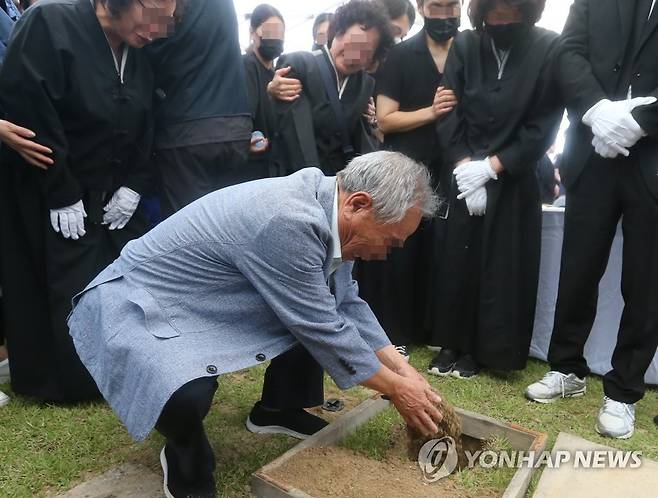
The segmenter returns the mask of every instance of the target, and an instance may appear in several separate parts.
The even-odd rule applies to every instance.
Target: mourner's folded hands
[[[618,101],[611,101],[607,99],[601,100],[586,112],[582,119],[583,123],[591,127],[594,135],[623,155],[628,156],[628,150],[623,150],[634,146],[640,138],[647,135],[630,113],[637,107],[651,104],[657,101],[654,97],[639,97],[631,99]]]
[[[45,170],[53,164],[53,160],[48,156],[52,154],[52,150],[34,141],[35,133],[28,129],[16,125],[8,121],[0,120],[0,140],[13,149],[27,162],[32,165]]]
[[[486,214],[487,194],[486,187],[482,186],[465,196],[465,200],[470,216],[482,216]]]
[[[454,169],[453,174],[455,176],[460,193],[457,198],[462,199],[466,197],[470,193],[480,188],[492,179],[497,180],[497,176],[488,157],[487,159],[467,162],[460,165]]]
[[[300,95],[302,91],[302,85],[299,79],[291,78],[287,78],[286,75],[288,75],[292,68],[289,66],[276,70],[273,79],[267,86],[267,90],[268,94],[277,99],[283,101],[287,101],[291,102],[297,99]]]
[[[458,102],[455,93],[451,90],[441,86],[436,91],[432,107],[432,110],[436,118],[440,118],[454,109]]]
[[[81,199],[74,204],[67,207],[50,210],[50,218],[52,226],[56,233],[61,233],[64,238],[77,240],[86,234],[84,227],[84,218],[87,216]]]
[[[104,208],[103,225],[110,224],[109,229],[111,230],[124,228],[136,210],[141,198],[140,194],[127,187],[120,187],[113,195],[109,203]]]

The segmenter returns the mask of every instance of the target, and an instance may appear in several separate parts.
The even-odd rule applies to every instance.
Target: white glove
[[[465,196],[465,200],[470,216],[482,216],[486,214],[487,197],[486,186],[481,186]]]
[[[626,157],[630,156],[629,155],[629,150],[615,143],[608,144],[604,142],[601,138],[595,135],[593,138],[592,143],[596,153],[602,157],[607,159],[611,159],[616,157],[620,154]]]
[[[71,238],[77,240],[86,234],[84,227],[84,218],[87,216],[81,199],[74,204],[67,207],[50,210],[50,216],[51,224],[55,232],[61,233],[64,238]]]
[[[630,113],[638,106],[649,105],[657,101],[655,97],[638,97],[632,99],[617,101],[611,101],[607,99],[603,99],[589,109],[582,119],[583,123],[591,127],[594,135],[600,138],[607,145],[615,144],[624,148],[631,148],[646,134]]]
[[[131,218],[137,208],[141,198],[139,194],[127,187],[120,187],[113,195],[110,201],[104,208],[105,214],[104,213],[102,224],[105,225],[110,224],[109,229],[111,230],[124,228]]]
[[[461,193],[457,198],[462,199],[470,193],[483,186],[491,179],[497,180],[497,175],[491,165],[489,158],[478,161],[470,161],[456,167],[453,172],[457,182],[458,187]]]

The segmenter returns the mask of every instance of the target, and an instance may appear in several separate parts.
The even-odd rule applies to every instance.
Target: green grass
[[[589,376],[587,387],[587,394],[583,397],[563,400],[550,404],[541,404],[528,401],[521,395],[527,385],[540,379],[548,370],[547,364],[536,360],[530,360],[525,371],[497,374],[485,372],[470,380],[462,380],[451,377],[441,378],[427,375],[432,384],[455,406],[548,434],[547,449],[552,447],[559,432],[567,432],[601,444],[629,451],[640,450],[645,458],[658,459],[658,428],[651,419],[658,413],[658,389],[648,389],[644,399],[637,404],[635,435],[629,440],[616,440],[599,436],[595,430],[596,419],[603,397],[603,389],[600,376]],[[411,362],[417,369],[425,370],[434,353],[426,348],[412,349]],[[529,491],[529,497],[535,488],[541,473],[535,472]]]
[[[0,497],[16,497],[51,496],[66,490],[81,481],[126,461],[144,464],[159,473],[158,454],[163,442],[156,433],[140,444],[134,444],[112,412],[102,403],[71,407],[44,406],[13,396],[12,403],[0,409]],[[599,437],[594,430],[596,416],[603,395],[600,377],[589,378],[587,395],[581,398],[545,405],[530,403],[521,396],[523,388],[543,375],[548,370],[544,363],[531,361],[526,371],[496,376],[485,373],[467,382],[452,378],[440,379],[432,377],[431,381],[452,404],[505,421],[548,433],[550,449],[559,431],[569,432],[593,441],[627,450],[640,450],[646,458],[658,459],[658,430],[651,418],[658,413],[658,390],[651,389],[637,407],[636,435],[628,441],[619,441]],[[220,386],[206,424],[210,440],[216,452],[218,493],[223,498],[246,497],[249,477],[252,472],[296,444],[296,440],[283,436],[256,436],[244,430],[244,422],[253,403],[259,398],[264,366],[220,378]],[[412,363],[424,372],[433,353],[422,348],[412,351]],[[458,476],[468,486],[476,487],[482,483],[476,473],[461,472]],[[367,390],[358,388],[348,394],[362,400],[369,395]],[[326,385],[328,397],[339,393],[328,379]],[[377,432],[369,435],[368,443],[376,447],[377,436]],[[1,390],[12,396],[8,386],[0,386]],[[531,484],[536,485],[538,473]]]
[[[343,440],[340,445],[357,453],[376,460],[385,460],[393,445],[390,437],[392,432],[403,423],[401,416],[392,408],[380,413]],[[512,468],[504,468],[485,469],[476,467],[472,469],[466,469],[454,472],[449,478],[454,480],[465,490],[474,495],[480,490],[485,489],[502,492],[508,485],[516,470]],[[485,442],[484,449],[495,451],[507,450],[512,449],[507,438],[495,437]]]
[[[402,417],[393,409],[386,409],[374,417],[367,423],[362,426],[355,432],[349,435],[341,442],[340,446],[349,449],[365,456],[379,461],[384,460],[392,445],[390,436],[393,429],[403,423]]]

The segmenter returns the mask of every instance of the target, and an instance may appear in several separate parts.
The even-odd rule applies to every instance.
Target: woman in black
[[[384,133],[384,148],[404,153],[429,167],[437,184],[440,178],[442,161],[436,126],[437,122],[456,106],[455,94],[442,86],[443,71],[451,44],[460,24],[461,0],[421,0],[418,5],[424,18],[424,29],[410,39],[394,46],[378,74],[377,85],[377,116],[380,130]],[[438,267],[436,243],[433,236],[442,226],[442,219],[424,225],[406,241],[404,247],[393,251],[386,261],[359,262],[355,269],[355,278],[359,281],[360,295],[372,308],[391,340],[403,355],[407,354],[406,346],[411,343],[426,343],[428,331],[427,309],[430,302],[430,289],[431,277]]]
[[[11,379],[14,392],[50,401],[77,401],[98,396],[97,386],[77,357],[66,323],[72,296],[83,289],[101,269],[115,259],[126,242],[143,234],[147,226],[139,209],[140,195],[152,181],[148,166],[151,147],[153,78],[148,62],[138,48],[167,33],[176,4],[174,0],[150,0],[147,6],[135,0],[56,0],[31,6],[16,25],[0,74],[0,106],[8,120],[35,132],[35,140],[50,149],[53,163],[45,169],[30,167],[24,156],[8,147],[1,148],[0,189],[0,229],[2,233],[2,282],[8,347],[11,352]]]
[[[262,137],[252,135],[250,152],[247,167],[253,179],[277,176],[278,172],[273,159],[273,135],[276,125],[273,108],[267,90],[267,86],[272,80],[274,75],[273,66],[273,60],[280,56],[283,51],[285,24],[280,12],[272,6],[265,4],[260,4],[253,12],[250,19],[250,25],[251,45],[243,57],[246,74],[249,105],[253,121],[253,127],[254,133],[260,133]]]
[[[449,199],[446,239],[441,262],[438,294],[435,299],[432,344],[444,347],[430,365],[430,373],[467,378],[477,374],[481,367],[502,370],[523,369],[526,364],[533,326],[539,266],[541,219],[541,205],[535,173],[536,164],[553,142],[563,113],[552,78],[552,63],[558,40],[558,34],[533,26],[544,10],[545,0],[471,0],[468,13],[476,30],[463,32],[455,39],[445,68],[445,85],[455,91],[459,104],[437,127],[448,165],[453,169],[454,180]]]
[[[328,175],[333,175],[344,167],[354,155],[372,151],[373,143],[362,115],[366,110],[373,92],[374,80],[364,71],[375,62],[382,59],[393,43],[388,19],[381,13],[373,2],[362,0],[353,0],[337,9],[329,27],[328,46],[314,52],[297,52],[280,57],[277,64],[279,68],[291,66],[287,78],[300,80],[302,92],[291,101],[275,99],[274,104],[277,121],[276,155],[283,175],[308,166],[318,166]]]

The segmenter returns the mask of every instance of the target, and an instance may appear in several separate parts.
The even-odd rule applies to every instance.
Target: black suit
[[[627,54],[627,46],[633,39],[636,0],[576,0],[562,34],[561,53],[558,66],[558,77],[562,93],[566,101],[571,125],[560,173],[567,189],[575,183],[594,151],[591,145],[592,136],[591,129],[581,122],[583,115],[601,99],[620,100],[626,98],[629,82],[633,88],[633,97],[648,96],[658,97],[658,3],[634,55]],[[658,102],[652,105],[634,109],[633,116],[648,135],[633,147],[631,156],[639,163],[645,180],[653,196],[658,198]],[[634,69],[630,73],[631,81],[621,82],[628,64]]]
[[[642,398],[645,388],[643,377],[658,347],[658,103],[636,108],[632,114],[647,135],[631,148],[629,158],[603,159],[593,151],[591,129],[581,123],[582,116],[601,99],[620,100],[627,98],[631,86],[633,97],[658,96],[658,8],[654,7],[652,17],[647,21],[651,0],[576,0],[563,33],[558,58],[558,80],[569,111],[571,124],[561,166],[561,176],[568,191],[562,264],[554,331],[548,358],[553,370],[585,376],[589,371],[582,353],[595,316],[599,281],[605,269],[617,224],[621,217],[624,236],[622,290],[625,303],[617,344],[612,359],[613,369],[604,376],[604,393],[617,401],[633,403]]]

